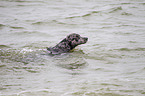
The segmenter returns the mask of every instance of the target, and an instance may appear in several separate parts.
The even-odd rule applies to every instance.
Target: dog
[[[50,47],[48,48],[47,46],[47,49],[50,54],[55,54],[53,55],[58,54],[59,54],[68,52],[73,49],[77,46],[81,44],[85,44],[88,40],[88,38],[86,37],[81,37],[79,34],[73,33],[69,35],[60,42],[55,46],[54,47]]]

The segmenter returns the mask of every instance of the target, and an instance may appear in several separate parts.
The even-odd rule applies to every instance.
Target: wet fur
[[[88,38],[86,37],[82,37],[78,34],[73,33],[73,34],[68,35],[68,36],[61,41],[61,42],[56,45],[57,46],[47,48],[47,50],[48,50],[50,54],[58,54],[68,52],[73,49],[77,46],[81,44],[83,44],[87,42],[88,40]]]

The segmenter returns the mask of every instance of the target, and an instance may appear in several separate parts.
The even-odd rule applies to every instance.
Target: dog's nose
[[[88,38],[86,37],[83,38],[87,41],[88,41]]]

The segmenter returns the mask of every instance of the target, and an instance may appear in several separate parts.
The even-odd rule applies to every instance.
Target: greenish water
[[[0,0],[0,96],[144,96],[145,94],[145,0]],[[55,56],[49,56],[45,47],[54,46],[65,37],[72,33],[77,33],[90,39],[86,44],[77,47],[69,53]]]

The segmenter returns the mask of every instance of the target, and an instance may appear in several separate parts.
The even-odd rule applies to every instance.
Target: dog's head
[[[66,39],[68,42],[69,40],[69,45],[71,46],[71,50],[72,49],[78,45],[83,44],[85,44],[88,40],[88,38],[86,37],[82,37],[78,34],[74,33],[69,35],[68,35]]]

